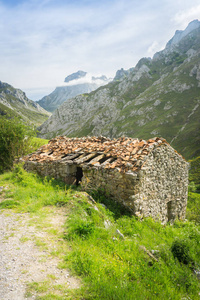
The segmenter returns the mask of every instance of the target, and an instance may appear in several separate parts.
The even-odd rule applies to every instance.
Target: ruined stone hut
[[[138,216],[150,216],[163,222],[172,221],[176,218],[184,219],[187,202],[188,174],[188,164],[181,155],[176,152],[163,138],[156,138],[145,140],[134,139],[125,137],[112,140],[104,137],[70,138],[64,137],[58,137],[50,140],[48,144],[43,146],[36,152],[29,155],[24,158],[25,163],[24,167],[27,171],[36,172],[43,176],[50,176],[54,178],[60,178],[68,184],[81,184],[83,190],[96,190],[100,188],[106,192],[109,196],[126,207]]]

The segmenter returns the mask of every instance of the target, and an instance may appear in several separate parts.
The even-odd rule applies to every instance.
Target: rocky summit
[[[86,72],[79,70],[78,72],[68,75],[65,79],[65,81],[66,83],[74,80],[82,78],[86,76],[87,72]]]
[[[185,30],[176,32],[174,36],[167,44],[164,50],[157,53],[152,58],[144,58],[140,59],[136,66],[126,71],[122,70],[118,71],[113,81],[108,84],[97,89],[89,94],[79,95],[63,103],[43,125],[39,128],[41,137],[50,138],[59,135],[66,135],[70,137],[79,137],[88,135],[95,136],[103,135],[112,138],[123,136],[136,137],[144,139],[148,139],[153,136],[162,136],[176,149],[186,158],[200,154],[200,125],[199,121],[200,107],[200,22],[196,20],[189,24]]]

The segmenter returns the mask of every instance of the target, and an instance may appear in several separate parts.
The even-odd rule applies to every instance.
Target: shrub
[[[30,140],[35,134],[35,130],[31,127],[26,125],[20,120],[16,118],[10,119],[6,118],[5,116],[1,116],[0,119],[0,172],[2,172],[7,169],[10,169],[13,165],[13,163],[15,159],[28,153],[29,150]]]
[[[85,238],[94,231],[94,224],[91,222],[87,222],[83,220],[82,220],[78,223],[80,224],[77,224],[75,229],[74,232],[76,234],[83,238]]]
[[[173,253],[174,258],[177,258],[179,262],[180,262],[187,265],[188,264],[192,262],[192,260],[190,256],[189,248],[188,244],[186,240],[185,240],[178,239],[174,241],[171,247],[172,255]]]

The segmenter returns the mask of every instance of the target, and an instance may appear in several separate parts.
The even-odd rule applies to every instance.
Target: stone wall
[[[125,206],[129,209],[135,214],[134,204],[132,200],[130,202],[130,196],[134,195],[136,190],[139,183],[139,178],[138,174],[132,172],[120,173],[117,168],[115,169],[94,168],[92,169],[86,166],[83,166],[83,177],[81,183],[82,188],[87,191],[92,190],[96,190],[101,189],[110,197],[121,204]]]
[[[89,166],[85,163],[79,165],[67,162],[64,159],[50,162],[38,162],[26,161],[24,166],[27,171],[32,172],[36,172],[42,176],[50,176],[57,179],[59,178],[68,184],[76,184],[81,178],[81,185],[83,190],[95,190],[102,189],[107,195],[128,208],[137,216],[150,216],[163,222],[172,221],[177,217],[184,220],[187,203],[188,171],[188,164],[169,144],[164,144],[156,148],[146,157],[146,161],[140,171],[135,172],[129,171],[125,173],[120,173],[118,168],[108,169],[101,166],[97,167],[93,166]]]
[[[168,221],[174,221],[175,218],[184,219],[186,210],[187,203],[188,181],[188,173],[189,165],[173,148],[166,144],[165,144],[155,149],[150,155],[149,155],[145,165],[140,172],[140,180],[139,185],[137,185],[136,193],[131,197],[134,202],[136,212],[145,216],[151,216],[155,219],[160,219],[164,224]]]
[[[60,179],[66,183],[67,184],[75,184],[76,182],[76,178],[77,166],[73,164],[66,164],[62,159],[62,161],[42,162],[38,162],[26,161],[24,165],[24,169],[29,172],[33,172],[38,174],[42,176],[49,176],[56,179]]]
[[[66,164],[63,159],[58,161],[46,162],[38,162],[26,161],[24,167],[26,171],[30,172],[34,172],[42,176],[49,176],[56,179],[60,179],[69,184],[77,184],[77,168],[82,169],[83,175],[80,183],[83,190],[87,191],[92,190],[96,190],[101,189],[112,198],[133,211],[134,207],[132,202],[130,202],[130,196],[135,193],[135,189],[139,182],[138,178],[139,178],[138,174],[131,172],[124,173],[120,173],[117,168],[115,169],[106,169],[102,167],[94,167],[92,168],[85,165]]]
[[[131,172],[119,173],[117,169],[92,169],[87,167],[83,168],[82,186],[84,190],[88,190],[92,189],[96,190],[99,188],[103,189],[108,195],[131,210],[136,216],[150,216],[164,223],[175,220],[175,218],[184,219],[186,210],[187,202],[188,180],[188,164],[172,147],[167,144],[163,144],[163,145],[155,149],[148,157],[145,164],[139,172],[135,173]]]

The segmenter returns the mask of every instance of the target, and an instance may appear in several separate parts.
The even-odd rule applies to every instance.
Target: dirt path
[[[10,210],[0,211],[0,300],[14,300],[37,299],[37,295],[45,295],[51,292],[61,296],[66,295],[68,290],[77,288],[81,285],[78,280],[70,275],[68,270],[58,267],[63,262],[62,257],[65,253],[66,242],[64,243],[61,236],[65,219],[65,213],[63,208],[48,208],[48,215],[46,207],[43,215],[31,217],[28,213],[15,213]]]

